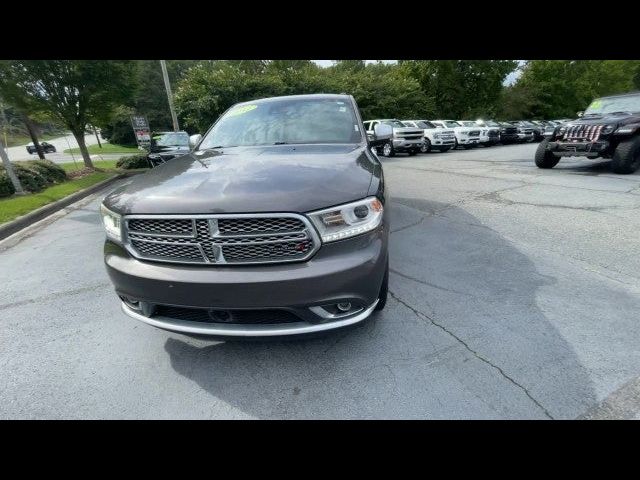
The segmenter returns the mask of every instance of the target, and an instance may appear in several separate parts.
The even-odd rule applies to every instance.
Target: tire
[[[423,153],[427,153],[431,151],[431,147],[430,140],[425,138],[425,140],[422,147],[420,148],[420,152]]]
[[[448,152],[450,149],[450,147],[444,147],[439,150],[442,153]]]
[[[614,173],[623,174],[631,174],[640,168],[640,136],[636,136],[635,138],[619,143],[615,150],[612,161],[611,168]]]
[[[462,145],[463,149],[468,150],[472,149],[473,148],[475,147],[472,145],[466,144],[468,145]]]
[[[550,140],[546,139],[540,143],[536,151],[535,156],[535,162],[537,167],[543,169],[550,169],[556,166],[559,161],[560,161],[560,157],[556,157],[552,152],[545,150]]]
[[[395,156],[395,151],[391,142],[388,142],[384,144],[382,148],[382,152],[383,156],[387,157],[391,157]]]
[[[454,142],[454,144],[452,148],[454,150],[456,150],[459,146],[457,139],[455,139]]]
[[[386,305],[387,301],[388,293],[388,285],[389,269],[388,258],[385,272],[379,294],[378,298],[378,302],[375,308],[376,311],[382,311]]]

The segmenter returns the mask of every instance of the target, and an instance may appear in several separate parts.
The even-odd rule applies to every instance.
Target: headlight
[[[375,229],[381,224],[383,215],[383,204],[375,197],[370,197],[363,200],[311,213],[308,215],[320,233],[323,242],[330,242],[340,240],[362,234]]]
[[[602,128],[601,133],[602,134],[606,135],[612,133],[615,129],[615,125],[606,125]]]
[[[565,134],[567,130],[567,127],[562,126],[557,130],[557,134],[560,136]]]
[[[122,238],[121,231],[121,216],[113,212],[108,209],[103,205],[101,205],[100,209],[102,221],[106,232],[107,236],[108,237],[121,243]]]

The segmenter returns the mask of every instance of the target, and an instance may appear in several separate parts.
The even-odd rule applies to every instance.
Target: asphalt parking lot
[[[606,161],[564,160],[553,170],[538,170],[532,161],[536,145],[514,145],[383,159],[392,202],[390,299],[386,309],[358,327],[316,339],[257,342],[212,342],[160,331],[123,315],[102,263],[103,233],[97,213],[100,195],[53,216],[25,234],[0,242],[0,418],[348,418],[505,419],[640,418],[640,172],[626,176],[609,173]]]

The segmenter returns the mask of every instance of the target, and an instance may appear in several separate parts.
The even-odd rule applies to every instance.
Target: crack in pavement
[[[43,296],[28,299],[16,302],[4,304],[0,305],[0,311],[33,303],[42,302],[62,296],[79,294],[88,292],[111,286],[111,283],[106,282],[105,282],[91,286],[58,292]]]
[[[532,396],[529,390],[510,376],[500,367],[481,355],[462,339],[443,325],[438,323],[432,318],[426,314],[418,310],[401,299],[389,289],[389,294],[398,302],[410,310],[419,318],[427,321],[436,327],[440,329],[460,343],[467,350],[479,360],[496,370],[507,380],[522,391],[544,414],[548,419],[555,419],[546,408],[537,400]]]
[[[389,271],[399,276],[412,281],[446,292],[458,294],[472,297],[476,299],[476,296],[470,293],[447,288],[414,277],[401,272],[390,267]]]

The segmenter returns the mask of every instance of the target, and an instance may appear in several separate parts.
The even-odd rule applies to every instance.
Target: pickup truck
[[[410,155],[414,155],[421,151],[423,147],[423,130],[418,128],[406,127],[400,120],[394,119],[378,119],[363,122],[366,133],[370,138],[373,136],[376,125],[383,124],[391,126],[393,131],[392,138],[379,147],[374,148],[378,154],[381,150],[384,157],[391,157],[400,152],[404,152]]]
[[[454,132],[456,141],[453,148],[461,146],[465,149],[469,149],[478,146],[480,142],[481,129],[479,126],[471,127],[464,126],[459,122],[452,120],[431,120],[431,123],[435,125],[439,128],[448,129],[452,129]]]
[[[441,152],[446,152],[455,146],[455,134],[453,130],[443,130],[427,120],[402,120],[402,123],[408,127],[421,128],[424,134],[422,152],[425,153],[434,150]]]

